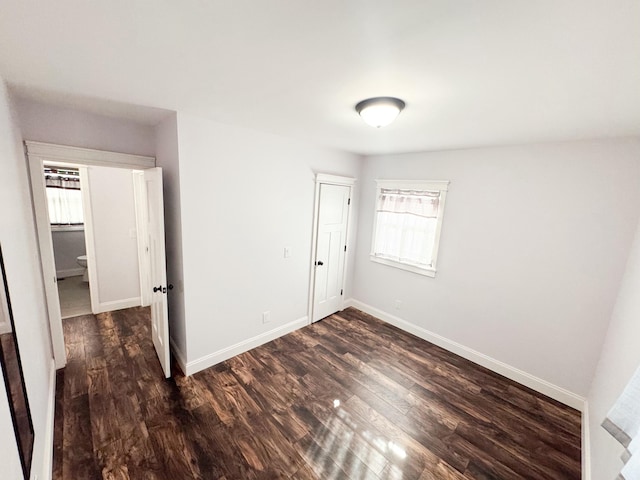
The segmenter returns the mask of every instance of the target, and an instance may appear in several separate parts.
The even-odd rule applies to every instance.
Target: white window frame
[[[52,224],[51,227],[51,231],[54,232],[58,232],[79,231],[84,231],[85,227],[83,222],[83,224],[73,225],[56,225]]]
[[[374,217],[371,243],[370,260],[374,262],[434,278],[437,270],[437,259],[446,198],[450,181],[431,181],[409,180],[384,180],[378,179],[376,182],[376,192],[374,206]],[[379,257],[374,254],[376,241],[377,229],[377,212],[378,198],[380,197],[382,189],[390,189],[440,192],[440,198],[437,216],[437,220],[432,255],[432,264],[428,267],[423,267],[386,258]]]

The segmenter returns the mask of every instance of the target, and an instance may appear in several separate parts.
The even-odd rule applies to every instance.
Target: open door
[[[151,302],[152,334],[153,343],[166,378],[171,377],[167,296],[167,291],[173,287],[166,284],[166,273],[164,223],[162,175],[162,169],[158,167],[144,170],[144,183],[146,187],[147,208],[148,213],[147,217],[148,225],[147,231],[150,262],[150,274],[152,289]]]
[[[48,312],[53,354],[56,370],[66,366],[66,356],[57,281],[50,221],[48,212],[44,171],[44,163],[42,159],[34,158],[29,164],[31,187],[37,231],[40,257],[42,268],[44,288]]]

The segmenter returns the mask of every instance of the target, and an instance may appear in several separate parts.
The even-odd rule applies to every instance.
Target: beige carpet
[[[62,279],[58,279],[57,283],[61,310],[61,315],[62,319],[88,314],[92,313],[91,308],[91,304],[89,288],[89,284],[83,281],[81,276],[73,276]]]

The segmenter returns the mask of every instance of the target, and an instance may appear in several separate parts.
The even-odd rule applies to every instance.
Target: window
[[[370,257],[372,261],[433,277],[435,277],[438,246],[446,194],[449,181],[418,181],[378,180],[372,248]]]
[[[73,169],[64,169],[45,167],[45,181],[49,215],[51,226],[60,227],[83,226],[83,221],[82,199],[81,195],[79,172]]]

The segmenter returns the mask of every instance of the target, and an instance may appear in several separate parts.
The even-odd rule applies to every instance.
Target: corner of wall
[[[591,480],[590,436],[589,413],[589,407],[588,400],[585,400],[582,411],[582,443],[581,447],[582,463],[582,480]]]
[[[222,362],[230,358],[243,353],[292,332],[309,324],[309,317],[305,316],[281,326],[240,342],[236,344],[188,362],[185,364],[184,359],[176,358],[185,375],[189,376],[210,367]]]
[[[585,405],[585,398],[565,389],[477,351],[413,324],[405,320],[352,298],[344,302],[345,307],[352,306],[360,310],[440,347],[486,368],[558,401],[577,410],[582,411]]]
[[[56,374],[55,363],[52,359],[49,374],[50,385],[47,399],[48,403],[46,418],[45,433],[43,437],[44,444],[43,449],[43,466],[40,478],[44,480],[51,480],[52,476],[53,458],[54,426],[55,416],[56,380]]]
[[[186,362],[187,346],[186,339],[183,260],[182,223],[179,153],[178,135],[177,112],[172,112],[157,125],[155,133],[156,147],[156,166],[163,168],[163,184],[165,208],[165,235],[167,266],[167,281],[175,286],[169,298],[169,324],[172,349],[175,357],[183,371],[186,371]]]
[[[186,354],[178,346],[175,341],[173,337],[170,337],[170,343],[171,351],[178,365],[183,373],[187,376],[187,369]]]

